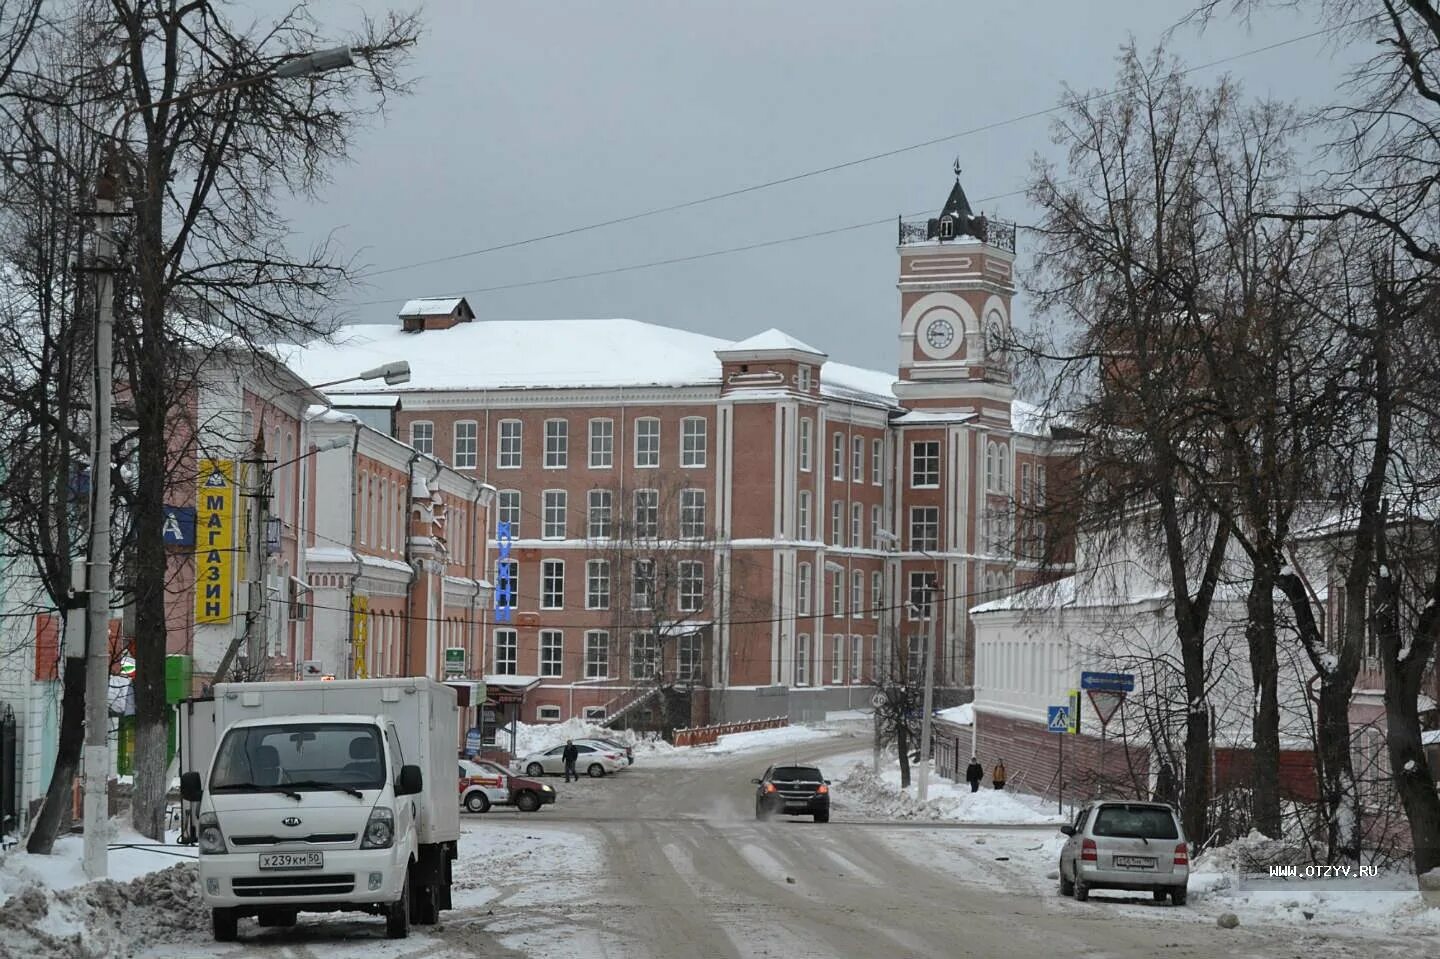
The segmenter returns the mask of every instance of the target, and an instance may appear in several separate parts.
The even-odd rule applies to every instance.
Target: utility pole
[[[264,680],[265,671],[262,665],[268,641],[268,581],[267,572],[269,563],[267,537],[268,533],[270,477],[268,473],[262,423],[257,429],[251,460],[246,461],[252,465],[254,478],[250,514],[252,518],[250,542],[251,559],[249,571],[249,600],[251,607],[247,616],[246,635],[247,681]]]
[[[934,598],[937,591],[934,574],[929,574],[926,581],[925,604],[924,614],[926,623],[923,655],[924,685],[919,775],[917,787],[917,798],[924,803],[928,795],[928,777],[931,748],[931,718],[933,695],[933,649],[935,638]]]
[[[82,759],[83,807],[83,870],[90,879],[104,878],[108,872],[108,779],[110,764],[108,697],[110,661],[109,640],[111,577],[111,452],[113,373],[114,228],[116,187],[112,164],[107,163],[95,186],[97,317],[95,335],[95,369],[92,411],[90,544],[88,567],[88,646],[86,658],[85,741]]]

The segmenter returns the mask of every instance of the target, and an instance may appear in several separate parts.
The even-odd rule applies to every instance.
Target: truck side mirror
[[[195,771],[183,772],[180,778],[180,791],[182,799],[188,802],[199,802],[202,797],[202,786],[200,774]]]
[[[414,795],[421,792],[423,788],[423,781],[421,769],[418,765],[408,764],[401,767],[398,782],[394,793],[398,796]]]

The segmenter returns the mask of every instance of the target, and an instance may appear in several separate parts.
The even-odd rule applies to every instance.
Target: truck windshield
[[[331,790],[349,791],[382,787],[386,779],[380,731],[375,725],[332,723],[262,725],[229,729],[222,740],[210,782],[210,791],[233,792]]]

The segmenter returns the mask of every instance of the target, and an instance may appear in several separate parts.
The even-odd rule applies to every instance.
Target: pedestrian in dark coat
[[[978,791],[979,786],[984,777],[983,767],[978,761],[978,757],[972,756],[965,773],[965,777],[971,788],[972,793]]]
[[[564,772],[565,782],[578,781],[578,774],[576,770],[576,764],[578,757],[578,748],[574,745],[572,740],[568,740],[562,752],[562,757],[564,764]]]

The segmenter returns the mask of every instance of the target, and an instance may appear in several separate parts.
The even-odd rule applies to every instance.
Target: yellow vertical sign
[[[359,678],[368,678],[367,656],[368,634],[368,596],[356,595],[352,599],[354,677]]]
[[[196,554],[195,618],[197,623],[218,623],[227,621],[233,616],[233,574],[235,547],[234,523],[236,502],[234,481],[235,465],[233,460],[200,459],[199,463],[195,534]]]

